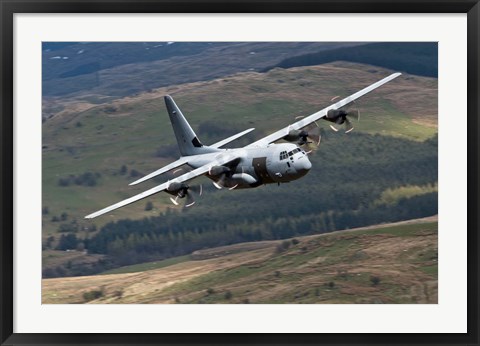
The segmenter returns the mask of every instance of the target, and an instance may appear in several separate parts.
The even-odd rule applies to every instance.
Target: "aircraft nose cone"
[[[297,161],[296,166],[297,172],[305,174],[311,169],[312,165],[307,156],[305,156],[303,157]]]

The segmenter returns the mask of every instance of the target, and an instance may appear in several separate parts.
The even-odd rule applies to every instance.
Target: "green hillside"
[[[137,234],[137,244],[156,238],[159,243],[177,229],[182,230],[183,244],[166,254],[159,249],[137,256],[144,248],[133,245],[125,254],[133,263],[185,254],[202,246],[221,245],[235,241],[277,239],[295,235],[278,231],[282,229],[298,230],[304,228],[304,234],[358,226],[377,222],[436,214],[436,193],[428,189],[437,182],[437,79],[405,75],[377,90],[360,101],[361,119],[352,134],[332,133],[326,123],[319,124],[327,130],[320,149],[312,158],[314,168],[304,179],[279,186],[269,186],[247,191],[217,191],[203,178],[205,193],[194,208],[185,213],[176,212],[165,193],[91,221],[85,221],[82,216],[154,186],[155,182],[148,182],[131,188],[128,183],[174,160],[178,152],[163,101],[164,94],[172,95],[204,143],[210,143],[252,126],[257,129],[239,144],[260,137],[292,122],[295,116],[308,115],[328,105],[334,95],[346,96],[387,75],[390,71],[346,63],[334,63],[320,66],[272,70],[266,73],[243,73],[219,79],[156,89],[150,92],[103,103],[66,102],[54,116],[43,124],[43,236],[45,249],[77,247],[101,254],[114,255],[113,241],[123,242],[118,250],[125,246],[130,235]],[[388,189],[390,195],[401,195],[392,203],[379,203]],[[150,217],[138,224],[129,222],[111,223],[102,233],[98,231],[108,223],[125,219],[140,220]],[[200,229],[211,239],[220,239],[218,244],[205,243],[198,235]],[[413,187],[414,193],[405,194],[401,187]],[[125,264],[124,259],[117,258],[114,265]],[[232,240],[222,239],[223,235],[235,235]],[[148,202],[153,204],[152,210],[145,210]],[[139,231],[145,224],[151,231]],[[414,207],[425,204],[425,209]]]

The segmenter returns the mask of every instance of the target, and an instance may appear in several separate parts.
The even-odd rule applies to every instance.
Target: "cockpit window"
[[[293,149],[295,150],[289,151],[287,154],[287,151],[282,151],[280,154],[280,160],[283,160],[289,157],[290,155],[290,157],[299,152],[305,153],[302,149],[298,148]]]
[[[302,150],[298,148],[297,148],[293,150],[289,152],[288,151],[288,156],[291,156],[300,151]]]

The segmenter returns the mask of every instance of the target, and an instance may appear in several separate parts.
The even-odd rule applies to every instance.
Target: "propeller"
[[[181,205],[183,200],[183,207],[186,208],[193,206],[195,203],[194,193],[201,197],[203,190],[202,185],[190,186],[184,183],[171,182],[167,187],[166,192],[167,192],[175,196],[175,198],[171,197],[170,199],[173,204],[177,206]]]
[[[345,124],[345,133],[351,132],[354,128],[354,127],[348,117],[355,117],[359,122],[360,118],[360,112],[357,108],[353,110],[354,101],[346,106],[338,109],[332,109],[328,111],[326,115],[323,119],[338,125]],[[335,132],[339,131],[335,126],[331,125],[330,126]],[[330,100],[333,101],[339,97],[337,96],[333,98]]]
[[[318,148],[320,144],[321,138],[321,130],[317,123],[313,121],[313,123],[300,130],[290,129],[289,130],[287,135],[282,138],[285,140],[291,142],[296,142],[300,146],[305,146],[309,153]],[[303,116],[299,116],[295,118],[296,120],[304,117]]]
[[[167,187],[166,192],[174,196],[170,198],[171,202],[177,206],[183,204],[184,209],[194,205],[195,201],[194,194],[201,196],[203,192],[202,184],[191,186],[185,183],[169,182]],[[172,176],[176,177],[183,174],[184,168],[178,168],[172,172]]]
[[[215,177],[219,177],[218,180],[212,182],[214,186],[218,189],[221,189],[225,187],[225,182],[227,178],[227,176],[231,173],[231,169],[229,167],[223,166],[211,166],[209,170],[208,175]]]

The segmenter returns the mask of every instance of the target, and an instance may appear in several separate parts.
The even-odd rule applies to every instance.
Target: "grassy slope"
[[[325,65],[285,70],[275,69],[265,74],[253,73],[244,73],[216,80],[158,89],[151,92],[99,105],[79,104],[68,104],[66,109],[58,114],[43,125],[43,205],[49,207],[49,213],[43,217],[43,237],[57,233],[58,223],[51,222],[52,216],[67,212],[69,216],[68,220],[77,219],[81,227],[90,227],[91,223],[83,221],[84,215],[119,200],[143,191],[147,185],[129,187],[128,183],[136,179],[119,175],[118,171],[123,164],[144,173],[154,171],[174,158],[155,158],[156,149],[161,146],[176,145],[163,101],[163,95],[168,93],[173,95],[195,129],[205,121],[224,124],[239,131],[248,127],[256,127],[255,138],[286,125],[296,116],[310,114],[329,104],[332,96],[350,94],[390,73],[385,70],[347,63],[335,63]],[[436,79],[406,76],[399,79],[380,88],[360,101],[359,105],[363,111],[360,123],[356,124],[356,131],[406,137],[420,141],[436,134],[437,86]],[[140,218],[156,214],[170,205],[166,195],[159,195],[152,198],[154,210],[145,212],[143,202],[123,209],[121,215],[112,214],[94,221],[98,228],[106,222],[120,218]],[[87,171],[97,172],[103,174],[96,187],[77,186],[59,187],[57,183],[59,178],[72,174],[77,175]],[[221,138],[201,138],[208,143]],[[110,114],[107,107],[115,107],[116,111]]]
[[[42,303],[85,303],[84,293],[96,291],[101,292],[101,297],[90,301],[94,303],[301,303],[437,303],[438,296],[437,279],[438,263],[437,251],[438,243],[436,218],[409,222],[298,238],[299,242],[282,252],[275,251],[280,241],[263,242],[261,247],[251,243],[240,244],[204,251],[205,260],[189,260],[182,258],[172,261],[177,264],[159,262],[150,266],[150,271],[148,266],[123,268],[125,273],[85,277],[46,279],[42,281]],[[372,277],[377,277],[380,281],[375,285]],[[200,258],[200,251],[192,258]]]

